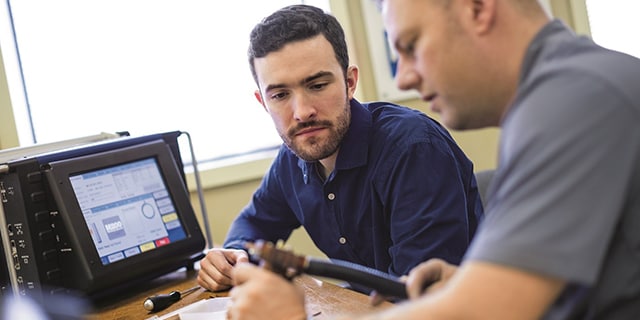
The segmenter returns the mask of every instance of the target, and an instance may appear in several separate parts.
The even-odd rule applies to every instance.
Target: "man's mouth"
[[[317,127],[310,127],[302,129],[295,133],[295,136],[299,136],[304,135],[318,131],[323,129],[326,127],[319,126]]]
[[[430,102],[436,98],[437,96],[438,95],[434,93],[432,94],[426,95],[422,97],[422,101],[423,100],[427,102]]]

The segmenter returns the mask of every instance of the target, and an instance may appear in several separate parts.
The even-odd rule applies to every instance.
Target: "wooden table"
[[[191,270],[180,270],[162,277],[155,279],[148,284],[129,294],[110,301],[104,301],[95,307],[91,314],[87,315],[87,319],[95,320],[112,319],[120,320],[129,319],[148,319],[154,315],[161,316],[191,304],[200,300],[227,296],[228,292],[210,292],[201,288],[194,292],[185,296],[179,301],[164,310],[152,314],[143,308],[143,302],[147,297],[158,294],[166,294],[174,290],[181,291],[191,288],[197,285],[196,279],[197,271]],[[315,319],[327,319],[340,314],[362,314],[389,307],[392,303],[387,303],[374,307],[370,305],[368,296],[336,285],[329,282],[319,280],[310,276],[304,275],[296,278],[295,282],[304,289],[306,298],[306,305],[308,312]]]

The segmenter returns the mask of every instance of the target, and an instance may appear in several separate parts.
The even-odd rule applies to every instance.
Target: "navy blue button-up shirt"
[[[243,248],[245,241],[287,239],[294,229],[303,225],[316,246],[330,258],[349,261],[400,276],[427,259],[437,257],[456,264],[460,262],[483,214],[471,163],[444,128],[435,121],[419,111],[387,103],[362,104],[352,99],[351,104],[352,119],[350,127],[340,147],[334,171],[326,180],[320,177],[316,168],[320,163],[303,161],[283,145],[269,170],[249,203],[231,225],[224,248]]]

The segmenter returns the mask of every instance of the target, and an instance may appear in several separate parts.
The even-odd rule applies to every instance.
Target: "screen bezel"
[[[205,247],[205,240],[195,215],[185,183],[168,146],[163,140],[157,140],[82,156],[50,162],[46,165],[45,172],[65,229],[66,240],[71,247],[72,251],[61,256],[62,269],[68,279],[67,286],[86,292],[93,292],[114,287],[132,280],[157,276],[178,268],[195,255],[202,252]],[[149,158],[155,158],[157,164],[184,230],[186,238],[106,265],[102,263],[77,200],[69,177],[87,172]]]

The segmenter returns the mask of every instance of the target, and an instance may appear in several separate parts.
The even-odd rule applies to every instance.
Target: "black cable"
[[[308,274],[356,283],[365,286],[378,292],[379,293],[388,297],[394,297],[404,299],[408,298],[405,284],[396,277],[378,270],[357,264],[341,260],[334,259],[330,260],[324,260],[312,258],[307,258],[308,263],[304,272]]]

